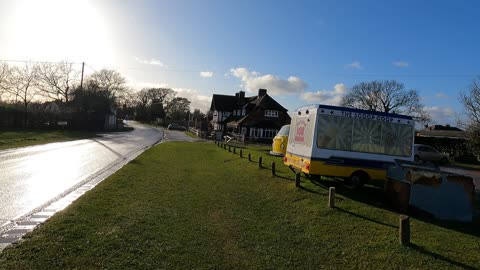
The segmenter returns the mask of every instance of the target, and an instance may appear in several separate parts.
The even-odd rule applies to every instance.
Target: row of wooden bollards
[[[226,144],[216,141],[215,144],[219,147],[225,149],[227,149],[227,144]],[[263,168],[263,158],[261,155],[258,160],[258,164],[259,168]],[[275,168],[275,162],[272,162],[271,167],[271,169],[272,175],[276,175]],[[249,152],[248,156],[248,160],[251,161],[252,161],[252,156]],[[243,151],[241,148],[239,153],[241,158],[242,156],[243,158]],[[237,152],[237,148],[235,147],[233,147],[233,153],[236,154]],[[231,152],[232,152],[232,146],[228,146],[228,151]]]
[[[399,224],[399,240],[400,244],[405,245],[410,245],[410,225],[409,216],[405,215],[400,215]],[[329,187],[328,206],[330,208],[335,208],[335,187]],[[299,188],[301,187],[300,177],[300,173],[295,173],[295,186]],[[276,174],[276,168],[275,162],[271,162],[271,173],[274,177]],[[215,144],[219,147],[224,148],[222,149],[227,149],[227,144],[216,141]],[[262,169],[262,156],[260,156],[258,160],[258,167]],[[248,160],[252,162],[252,157],[251,153],[248,153]],[[239,153],[241,158],[243,156],[243,151],[244,150],[240,149]],[[231,146],[228,146],[228,152],[232,152]],[[236,147],[233,147],[233,153],[236,154]]]

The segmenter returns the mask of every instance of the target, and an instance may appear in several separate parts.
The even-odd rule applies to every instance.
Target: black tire
[[[420,159],[418,155],[415,155],[414,158],[415,163],[416,162],[420,162]]]
[[[345,179],[345,183],[348,188],[352,189],[356,189],[361,188],[364,184],[368,182],[369,177],[368,174],[362,171],[357,171],[353,173],[352,174],[349,178],[347,178]]]
[[[442,157],[444,158],[441,158],[440,163],[442,165],[444,165],[448,163],[448,159],[446,157]]]

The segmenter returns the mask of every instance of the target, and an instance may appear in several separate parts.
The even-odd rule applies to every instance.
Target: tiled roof
[[[422,130],[417,132],[417,136],[422,137],[430,137],[441,138],[460,139],[464,139],[468,138],[466,132],[462,131],[450,130]]]
[[[232,111],[237,102],[237,98],[235,96],[223,95],[214,94],[212,98],[211,108],[210,109],[211,111],[215,110],[220,111]]]

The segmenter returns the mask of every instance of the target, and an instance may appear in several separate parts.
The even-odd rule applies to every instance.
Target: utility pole
[[[85,64],[83,61],[82,64],[81,79],[80,90],[83,91],[83,85],[84,69]]]

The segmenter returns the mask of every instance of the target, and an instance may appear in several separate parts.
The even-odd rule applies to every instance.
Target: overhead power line
[[[40,63],[38,64],[45,63],[49,63],[54,64],[63,63],[76,64],[81,65],[82,63],[77,62],[59,61],[42,61],[26,60],[22,60],[4,59],[0,59],[0,62],[6,62],[23,63]]]
[[[317,73],[318,76],[346,77],[352,77],[350,78],[361,77],[385,77],[408,78],[471,78],[478,77],[479,74],[417,74],[339,74]],[[205,70],[178,69],[174,69],[163,67],[157,67],[154,69],[147,69],[139,67],[113,66],[106,66],[101,68],[134,70],[151,73],[166,72],[195,73],[199,73]],[[28,63],[53,63],[51,64],[67,62],[66,63],[78,65],[82,65],[82,62],[55,61],[41,61],[27,60],[5,59],[0,59],[0,62]],[[93,68],[92,66],[85,63],[85,66],[98,73],[97,69]]]

